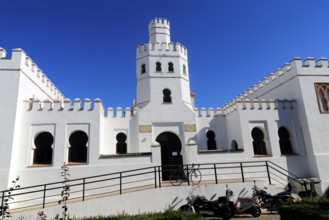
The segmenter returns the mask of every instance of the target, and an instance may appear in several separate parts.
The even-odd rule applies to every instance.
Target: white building
[[[131,108],[104,109],[100,99],[68,100],[22,49],[14,49],[11,57],[6,57],[6,51],[0,47],[0,119],[1,123],[0,144],[2,153],[0,163],[0,189],[6,189],[17,175],[21,176],[20,185],[26,186],[59,181],[58,169],[64,162],[71,166],[71,176],[76,178],[149,166],[260,160],[270,160],[300,177],[316,177],[321,179],[321,185],[323,190],[329,186],[329,144],[329,77],[328,60],[323,58],[316,61],[312,57],[305,60],[295,58],[220,108],[198,109],[194,106],[194,95],[190,89],[187,49],[181,44],[171,42],[169,21],[165,19],[152,19],[149,24],[149,42],[138,46],[136,50],[136,64],[137,96]],[[168,178],[168,173],[164,172],[162,178]]]

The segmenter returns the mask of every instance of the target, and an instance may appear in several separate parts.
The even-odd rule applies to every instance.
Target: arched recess
[[[238,150],[239,148],[238,149],[238,144],[236,140],[232,140],[231,145],[231,150]]]
[[[209,130],[209,132],[208,130],[206,134],[207,138],[207,144],[208,150],[216,150],[217,148],[217,146],[215,138],[215,134],[212,130]]]
[[[34,142],[35,147],[33,157],[33,164],[44,164],[48,165],[52,164],[52,151],[53,153],[52,145],[54,140],[53,135],[49,132],[41,132],[35,137]]]
[[[180,168],[183,163],[183,159],[181,154],[182,144],[180,139],[176,134],[169,132],[163,132],[157,136],[156,140],[161,146],[161,153],[162,175],[162,179],[165,180],[169,180],[170,173],[175,169]]]
[[[279,140],[280,150],[282,155],[293,154],[292,146],[290,138],[290,134],[288,130],[284,127],[280,127],[278,131]]]
[[[83,131],[79,130],[72,133],[69,138],[69,142],[70,146],[69,149],[68,162],[86,163],[87,161],[87,149],[88,135]]]
[[[126,144],[127,137],[125,133],[121,132],[117,134],[116,137],[117,142],[116,147],[116,153],[119,154],[126,154],[127,152],[127,142]]]
[[[260,128],[256,127],[252,129],[251,134],[251,135],[253,139],[253,144],[254,154],[257,155],[267,155],[267,153],[264,133]]]

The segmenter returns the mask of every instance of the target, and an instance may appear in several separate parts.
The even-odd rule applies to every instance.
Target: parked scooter
[[[249,214],[253,216],[254,217],[258,217],[260,216],[262,212],[260,206],[259,207],[259,202],[257,197],[245,197],[245,196],[247,193],[244,188],[239,194],[239,195],[235,202],[229,205],[231,209],[232,215],[233,216],[237,214]],[[228,197],[232,197],[234,192],[227,188],[226,193]]]
[[[287,183],[289,184],[285,187],[285,191],[279,193],[275,195],[272,195],[266,191],[268,189],[265,187],[262,189],[258,188],[255,183],[253,189],[253,197],[259,199],[260,207],[265,209],[265,208],[269,211],[277,211],[280,206],[284,203],[290,201],[294,201],[294,199],[291,195],[292,188],[290,183]]]
[[[185,211],[186,211],[190,210],[200,214],[205,217],[220,217],[224,220],[229,220],[231,217],[231,210],[228,205],[228,200],[226,196],[222,196],[217,198],[219,199],[212,201],[212,200],[215,196],[215,195],[209,200],[208,200],[203,196],[189,196],[186,198],[187,202],[187,204],[180,207],[180,210]]]

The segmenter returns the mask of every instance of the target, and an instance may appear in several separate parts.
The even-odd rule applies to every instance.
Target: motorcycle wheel
[[[261,207],[255,206],[253,207],[249,210],[249,213],[254,217],[259,217],[260,216],[262,212],[260,208]]]
[[[179,210],[184,212],[185,211],[192,211],[192,208],[188,205],[184,205],[180,207]]]
[[[222,211],[224,212],[220,214],[222,215],[218,216],[221,217],[223,220],[227,220],[231,219],[232,215],[231,213],[232,213],[230,209],[231,208],[228,208]]]

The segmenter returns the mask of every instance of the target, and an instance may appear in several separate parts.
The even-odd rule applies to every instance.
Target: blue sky
[[[22,48],[62,92],[67,98],[101,98],[105,107],[126,107],[131,105],[136,93],[135,70],[135,47],[148,41],[148,22],[155,17],[165,17],[171,22],[171,41],[183,43],[188,49],[191,90],[196,93],[196,107],[219,107],[227,102],[295,57],[313,57],[317,59],[321,57],[329,57],[329,1],[325,0],[209,0],[200,1],[192,0],[170,0],[164,1],[136,0],[62,0],[52,1],[36,0],[24,1],[12,0],[8,1],[0,0],[1,17],[0,46],[7,50],[9,57],[13,48]]]

